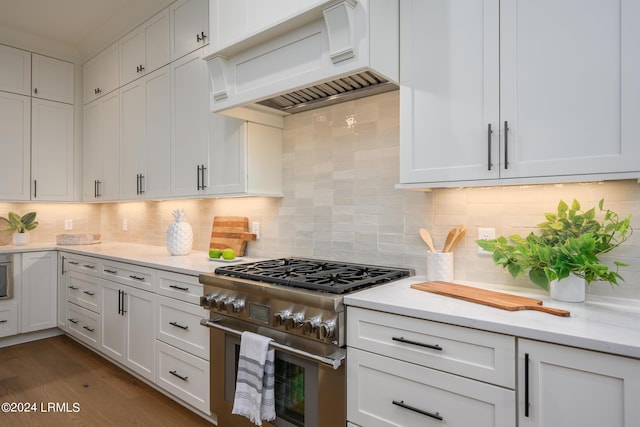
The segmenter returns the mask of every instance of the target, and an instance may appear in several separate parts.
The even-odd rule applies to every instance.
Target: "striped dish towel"
[[[262,426],[262,419],[270,420],[275,419],[274,384],[274,350],[268,350],[269,343],[272,339],[261,335],[249,332],[242,333],[233,409],[231,413],[244,416],[258,426]]]

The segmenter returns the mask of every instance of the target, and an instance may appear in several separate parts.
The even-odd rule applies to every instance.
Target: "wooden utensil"
[[[215,216],[213,222],[209,249],[221,249],[230,248],[234,250],[237,256],[243,256],[246,249],[247,241],[256,240],[256,234],[248,232],[248,218],[235,216]]]
[[[457,245],[462,239],[466,233],[466,228],[463,226],[458,226],[460,227],[456,227],[456,232],[454,236],[451,240],[448,247],[443,248],[443,252],[453,252],[454,249]]]
[[[456,228],[452,228],[448,233],[445,239],[445,242],[443,246],[443,250],[441,251],[445,252],[447,247],[451,244],[451,242],[455,236],[457,231],[457,229]]]
[[[419,228],[419,233],[422,239],[426,244],[429,248],[431,252],[436,252],[431,235],[430,234],[425,228]]]
[[[532,298],[525,297],[468,286],[445,282],[434,281],[412,284],[411,288],[464,300],[510,311],[525,310],[535,310],[559,316],[566,317],[570,316],[570,312],[565,310],[542,306],[542,301]]]

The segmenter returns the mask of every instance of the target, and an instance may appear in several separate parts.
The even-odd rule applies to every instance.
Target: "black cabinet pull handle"
[[[200,181],[201,173],[200,175],[201,166],[199,165],[197,165],[197,189],[198,191],[201,190],[201,186]]]
[[[65,262],[66,258],[65,256],[61,256],[61,275],[64,275],[66,273],[65,268]]]
[[[37,198],[37,179],[35,179],[34,182],[34,198]]]
[[[118,290],[118,314],[122,314],[122,290]]]
[[[127,294],[122,289],[121,298],[122,302],[121,306],[122,306],[121,314],[124,316],[127,312],[127,310],[125,310],[125,297]]]
[[[169,373],[184,381],[188,381],[188,376],[183,376],[177,373],[177,371],[173,370],[175,371],[169,371]]]
[[[525,373],[524,384],[525,389],[524,392],[525,395],[524,412],[525,417],[529,417],[530,396],[529,393],[529,354],[525,353],[524,369]]]
[[[104,272],[112,274],[116,274],[117,272],[116,270],[104,269]]]
[[[491,171],[492,167],[492,132],[493,134],[492,128],[490,122],[488,125],[487,139],[488,145],[488,170]]]
[[[84,293],[88,295],[93,296],[95,295],[95,292],[89,291],[83,291]]]
[[[201,172],[202,176],[201,181],[201,189],[204,190],[208,187],[205,184],[205,172],[207,169],[205,165],[202,165],[201,168]]]
[[[37,94],[38,94],[38,89],[36,88],[34,88],[34,93]]]
[[[180,328],[184,330],[186,330],[190,327],[187,325],[188,326],[181,325],[176,322],[169,322],[170,325]]]
[[[94,265],[85,264],[83,265],[85,268],[94,269],[95,269],[95,266]]]
[[[91,328],[87,326],[83,326],[83,330],[84,329],[90,332],[94,332],[95,330],[95,328]]]
[[[7,321],[9,320],[3,319],[1,321],[0,319],[0,324],[5,323],[9,322]]]
[[[403,337],[392,337],[392,340],[409,344],[419,346],[436,350],[442,351],[443,349],[441,346],[433,344],[428,344],[415,341],[406,339]]]
[[[504,121],[504,138],[505,146],[504,150],[505,156],[505,170],[508,169],[509,165],[508,148],[508,134],[509,132],[508,121]]]
[[[143,65],[138,66],[140,67],[140,72],[143,72],[145,69]]]
[[[79,262],[75,261],[69,261],[69,264],[75,265],[79,265]]]
[[[169,287],[175,289],[183,291],[188,291],[189,289],[189,288],[177,286],[175,285],[169,285]]]
[[[201,32],[201,39],[204,43],[205,38],[207,37],[204,32]]]
[[[196,41],[198,42],[202,41],[202,39],[200,35],[201,34],[196,34]]]
[[[441,421],[443,420],[443,418],[438,412],[434,413],[428,412],[414,407],[406,404],[405,405],[404,401],[399,401],[393,400],[392,402],[393,404],[412,411]]]
[[[146,279],[143,277],[136,276],[134,275],[133,275],[128,276],[132,279],[140,281],[144,281]]]
[[[140,190],[139,194],[141,195],[144,194],[145,190],[144,189],[144,175],[142,174],[140,174],[140,179],[139,177],[140,183]]]
[[[73,318],[69,318],[68,321],[70,321],[72,323],[77,324],[79,321]]]
[[[68,288],[72,290],[78,290],[79,288],[72,285],[69,285]]]

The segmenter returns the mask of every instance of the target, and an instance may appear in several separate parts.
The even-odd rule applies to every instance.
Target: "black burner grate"
[[[214,270],[216,274],[221,275],[314,290],[338,294],[345,293],[375,285],[385,283],[412,275],[413,271],[409,269],[394,268],[301,258],[281,258],[270,260],[218,267]]]

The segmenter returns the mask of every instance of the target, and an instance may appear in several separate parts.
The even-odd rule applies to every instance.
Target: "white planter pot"
[[[559,281],[557,280],[550,282],[550,295],[552,299],[565,302],[584,302],[586,297],[586,283],[584,279],[571,274],[567,277]]]
[[[26,233],[14,233],[13,236],[13,244],[17,246],[22,246],[28,244],[29,240],[29,235]]]

